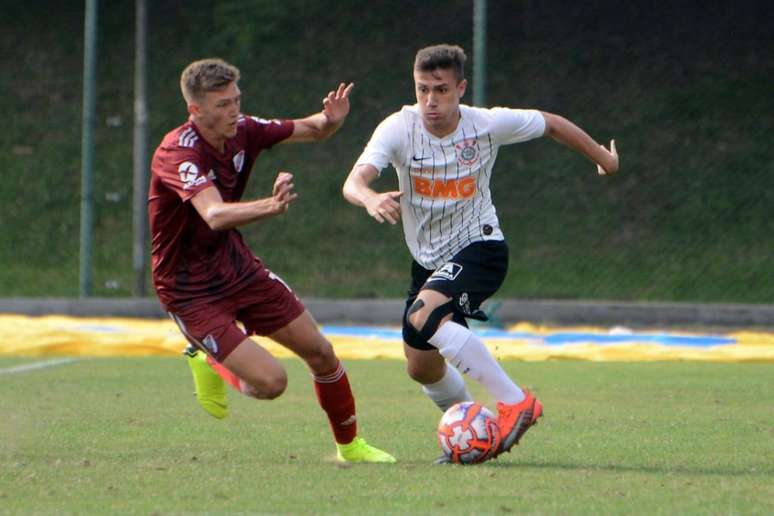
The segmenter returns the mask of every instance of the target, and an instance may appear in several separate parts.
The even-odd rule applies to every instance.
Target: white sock
[[[479,383],[498,401],[508,404],[515,404],[525,399],[525,394],[508,376],[480,339],[467,328],[452,321],[448,321],[441,326],[428,341],[438,348],[441,355],[451,364],[461,372],[468,375]]]
[[[424,393],[444,412],[454,404],[465,401],[472,401],[470,394],[466,388],[463,377],[457,369],[453,367],[446,366],[446,370],[444,376],[438,382],[421,386]]]

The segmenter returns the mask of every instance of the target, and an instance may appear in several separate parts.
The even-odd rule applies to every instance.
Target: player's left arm
[[[546,125],[545,134],[557,141],[575,150],[597,164],[598,175],[610,175],[616,173],[619,168],[619,159],[614,140],[611,140],[609,151],[604,145],[600,145],[581,128],[565,118],[551,113],[542,112]]]
[[[342,82],[335,91],[330,91],[327,96],[323,98],[323,108],[322,112],[311,115],[305,118],[293,120],[294,124],[293,134],[281,143],[309,142],[325,140],[337,131],[344,122],[350,110],[349,95],[355,84],[346,85]]]
[[[293,175],[288,172],[280,172],[275,180],[271,196],[251,201],[231,202],[224,202],[220,193],[215,186],[211,184],[194,195],[190,201],[196,211],[213,231],[222,231],[238,227],[248,223],[283,214],[287,211],[289,206],[299,196],[294,192]]]

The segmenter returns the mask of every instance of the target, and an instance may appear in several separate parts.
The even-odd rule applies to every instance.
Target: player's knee
[[[423,300],[417,299],[409,308],[406,315],[406,321],[412,328],[418,332],[420,332],[425,325],[432,308],[426,305]]]
[[[406,322],[420,334],[424,339],[428,340],[432,337],[443,322],[450,319],[453,312],[453,306],[451,302],[447,302],[440,305],[426,305],[421,299],[417,299],[409,309],[406,316]]]
[[[408,323],[418,332],[424,327],[427,320],[427,310],[421,309],[409,314],[407,318]]]
[[[320,345],[304,356],[304,359],[311,370],[316,373],[327,372],[331,370],[337,366],[337,359],[332,346],[326,339],[322,339]]]
[[[287,387],[287,375],[284,370],[279,370],[263,374],[260,378],[256,378],[246,382],[242,389],[244,394],[258,399],[267,400],[275,399],[283,394]]]
[[[287,374],[283,371],[279,374],[273,375],[266,379],[263,385],[263,399],[275,399],[282,395],[285,391],[287,387]]]

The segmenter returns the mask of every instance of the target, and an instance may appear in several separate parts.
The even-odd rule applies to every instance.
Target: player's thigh
[[[306,310],[288,324],[269,335],[271,339],[289,349],[302,358],[315,373],[326,373],[337,366],[337,360],[331,344],[320,331],[318,325],[309,312]]]
[[[187,341],[219,362],[223,362],[246,337],[245,333],[236,325],[235,314],[227,307],[226,303],[213,302],[185,308],[169,314],[176,323]]]
[[[402,319],[402,334],[404,342],[408,347],[421,351],[436,350],[435,346],[429,343],[427,337],[428,331],[419,332],[417,328],[424,328],[426,317],[409,322],[409,312],[413,309],[417,309],[414,305],[421,293],[424,311],[419,317],[430,313],[432,307],[449,299],[447,295],[428,289],[423,289],[428,279],[435,272],[419,265],[416,261],[412,261],[411,270],[411,280],[407,294]],[[464,316],[455,311],[451,315],[451,319],[463,326],[467,326]],[[409,367],[410,374],[415,370],[419,371],[424,370],[421,366],[417,368]],[[449,317],[443,317],[439,325],[447,321]]]
[[[413,261],[411,271],[411,281],[405,308],[403,324],[409,323],[414,328],[422,328],[432,312],[439,306],[445,304],[452,299],[451,297],[437,290],[432,290],[424,288],[428,278],[430,278],[434,271],[422,268],[416,261]],[[439,324],[449,319],[449,317],[445,317]]]
[[[409,322],[416,328],[422,328],[436,310],[452,301],[452,298],[441,292],[426,287],[419,292],[417,299],[409,310],[408,315]],[[450,310],[438,320],[438,326],[452,319],[452,315],[453,309]]]
[[[279,361],[266,350],[250,338],[245,337],[241,343],[225,358],[222,364],[250,386],[257,390],[256,394],[260,397],[272,398],[277,396],[283,392],[287,384],[287,375]]]
[[[242,292],[236,302],[239,306],[237,317],[246,327],[248,334],[266,336],[282,345],[301,357],[315,373],[328,373],[337,366],[336,359],[330,344],[321,334],[315,321],[287,284],[278,276],[267,269],[262,269],[256,281]]]
[[[407,361],[407,371],[410,377],[416,381],[423,384],[430,384],[440,381],[444,376],[446,365],[444,359],[440,354],[437,349],[418,349],[409,345],[404,342],[404,351]]]
[[[434,291],[451,299],[451,309],[465,317],[474,317],[482,302],[495,294],[502,284],[507,274],[508,262],[508,247],[504,241],[485,241],[472,244],[460,251],[449,261],[438,269],[427,279],[420,292],[420,296],[427,291]]]
[[[269,336],[286,327],[304,313],[305,309],[304,305],[282,279],[267,269],[263,268],[256,275],[256,279],[252,284],[232,297],[232,301],[237,308],[237,319],[243,323],[249,335]]]

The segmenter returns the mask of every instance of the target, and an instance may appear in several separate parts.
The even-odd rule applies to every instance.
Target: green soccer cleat
[[[188,359],[188,363],[194,378],[196,399],[202,408],[212,416],[218,419],[222,419],[228,416],[228,408],[225,382],[208,363],[206,353],[200,351],[187,349],[185,353]]]
[[[337,458],[338,462],[355,463],[359,462],[376,463],[395,463],[396,459],[389,454],[368,444],[363,438],[357,437],[349,444],[337,444]]]

